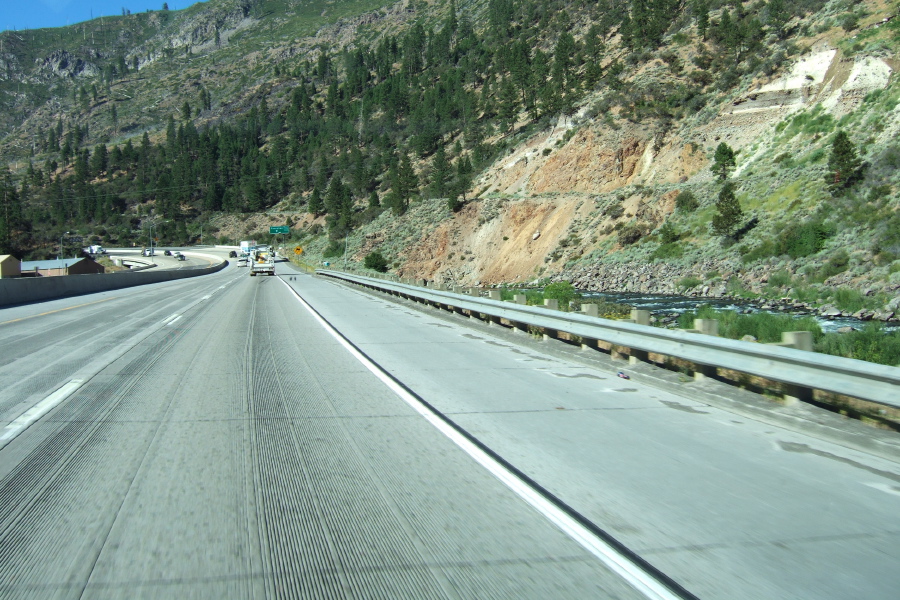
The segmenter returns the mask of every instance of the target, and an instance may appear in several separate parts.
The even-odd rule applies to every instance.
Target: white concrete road
[[[615,538],[699,598],[894,598],[900,583],[900,466],[817,438],[726,412],[695,400],[691,382],[665,391],[615,377],[614,365],[571,360],[540,342],[489,328],[295,272],[279,262],[279,277],[253,278],[235,265],[210,276],[0,310],[0,598],[334,597],[437,598],[635,598],[644,596],[580,542],[518,493],[446,435],[456,432],[407,403],[332,336],[299,297],[409,391],[593,524]]]

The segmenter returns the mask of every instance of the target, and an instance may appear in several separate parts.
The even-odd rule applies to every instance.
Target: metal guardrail
[[[820,390],[849,396],[900,409],[900,368],[789,348],[754,343],[606,319],[579,314],[553,311],[543,307],[528,306],[368,277],[327,270],[316,270],[318,274],[353,282],[364,286],[432,303],[546,329],[568,333],[589,340],[600,340],[619,346],[683,359],[700,365],[723,368],[758,376],[806,390]]]

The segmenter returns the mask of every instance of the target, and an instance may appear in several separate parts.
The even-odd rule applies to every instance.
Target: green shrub
[[[699,279],[692,276],[688,276],[679,280],[676,284],[677,288],[683,292],[688,289],[698,286],[703,282]]]
[[[777,251],[778,255],[786,254],[795,259],[811,255],[820,251],[824,246],[825,241],[835,233],[834,227],[817,220],[811,220],[796,224],[790,224],[781,231],[778,237],[778,244]]]
[[[781,288],[790,285],[791,281],[791,275],[787,270],[782,269],[775,272],[769,278],[768,284],[771,286]]]
[[[344,253],[345,245],[343,241],[338,241],[332,240],[328,245],[323,252],[323,258],[332,258],[340,256]]]
[[[671,244],[678,241],[680,239],[680,235],[670,223],[666,221],[659,231],[659,235],[660,239],[663,244]]]
[[[832,297],[835,306],[840,310],[852,313],[865,308],[866,303],[865,298],[858,290],[842,287],[836,289]]]
[[[631,245],[639,241],[644,234],[643,228],[636,224],[628,224],[619,229],[617,236],[619,244],[623,246]]]
[[[740,278],[736,277],[731,277],[726,284],[726,291],[730,294],[737,297],[750,297],[754,295],[750,289],[746,286]]]
[[[844,333],[828,333],[816,340],[814,348],[816,352],[894,366],[900,366],[900,330],[887,331],[881,323],[873,322],[866,324],[861,330]]]
[[[742,262],[746,264],[762,259],[778,255],[779,251],[778,245],[775,240],[768,238],[763,240],[760,244],[752,248],[741,246],[738,249],[742,256]]]
[[[544,287],[543,294],[543,299],[557,299],[561,310],[568,310],[570,302],[576,299],[579,295],[572,284],[567,281],[560,281],[549,284]]]
[[[388,271],[388,260],[378,251],[373,251],[366,255],[364,262],[364,267],[383,273]]]
[[[663,260],[679,258],[684,255],[684,250],[680,244],[672,242],[660,245],[650,256],[650,260]]]
[[[761,343],[781,342],[781,333],[792,331],[811,331],[816,336],[822,336],[821,328],[813,317],[798,318],[794,316],[768,313],[756,313],[745,315],[729,310],[719,311],[707,305],[702,305],[695,310],[683,313],[679,317],[678,323],[681,328],[692,328],[695,318],[714,319],[719,320],[718,331],[720,336],[731,339],[740,339],[748,334],[754,337]]]
[[[682,190],[675,199],[676,211],[689,213],[699,209],[699,203],[692,192],[688,190]]]

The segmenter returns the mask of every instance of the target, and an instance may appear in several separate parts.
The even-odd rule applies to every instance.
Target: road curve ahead
[[[214,275],[0,311],[0,414],[5,438],[0,444],[0,598],[638,598],[644,596],[470,457],[379,380],[330,335],[279,278],[248,278],[244,269],[232,267]]]

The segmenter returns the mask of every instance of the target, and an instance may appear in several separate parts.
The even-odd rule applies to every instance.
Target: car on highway
[[[186,258],[184,254],[183,254],[179,251],[175,251],[171,254],[176,260],[180,260],[181,261],[186,260]]]
[[[235,250],[231,250],[229,253],[229,258],[235,258],[237,257],[237,253]]]
[[[171,256],[172,254],[173,253],[169,250],[168,249],[164,250],[164,255],[167,256]]]

